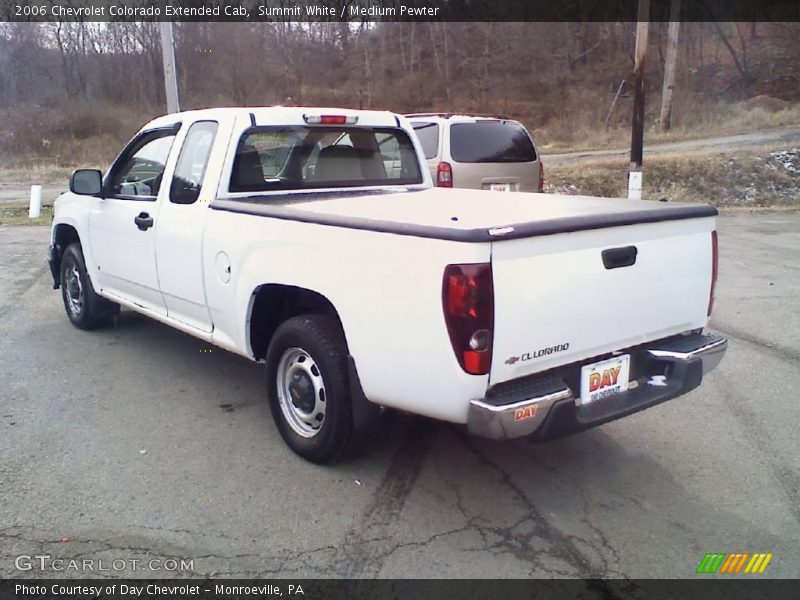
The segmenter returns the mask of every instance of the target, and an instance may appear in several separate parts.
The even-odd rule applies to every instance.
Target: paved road
[[[798,437],[797,383],[800,373],[800,214],[762,214],[720,217],[722,269],[713,326],[731,335],[730,353],[700,389],[687,396],[580,435],[540,445],[488,442],[466,437],[458,428],[403,416],[387,418],[368,455],[327,469],[303,462],[287,450],[271,422],[263,396],[262,368],[132,313],[123,313],[116,328],[87,334],[70,327],[43,267],[44,228],[0,228],[0,576],[40,576],[38,570],[20,573],[13,568],[14,556],[33,553],[106,560],[176,557],[193,559],[196,574],[391,577],[526,577],[530,576],[691,577],[705,551],[759,551],[776,553],[766,576],[800,576],[800,455]],[[168,576],[174,573],[146,571],[139,576]]]
[[[644,152],[645,156],[654,156],[677,153],[684,154],[731,151],[737,151],[748,148],[781,144],[800,144],[800,128],[790,128],[767,132],[756,132],[747,134],[656,144],[645,144]],[[611,159],[627,156],[630,152],[629,148],[623,149],[595,150],[556,154],[543,153],[544,166],[551,166]]]
[[[30,199],[30,185],[13,182],[4,182],[0,181],[0,205],[4,204],[11,205],[28,204]],[[42,204],[51,205],[58,195],[68,190],[68,180],[61,184],[46,184],[42,186]]]

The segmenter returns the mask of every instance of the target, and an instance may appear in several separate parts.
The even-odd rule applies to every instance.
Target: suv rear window
[[[320,126],[276,126],[252,128],[244,132],[239,142],[234,162],[229,188],[230,192],[248,192],[381,185],[408,185],[422,183],[422,177],[413,144],[405,131],[395,128],[371,128]]]
[[[426,159],[431,159],[437,156],[439,144],[439,128],[438,124],[431,122],[415,122],[412,125],[418,137]]]
[[[530,162],[535,161],[537,157],[533,144],[527,132],[521,125],[512,122],[495,120],[485,120],[472,123],[453,123],[450,128],[450,151],[453,161],[467,163],[497,163]]]

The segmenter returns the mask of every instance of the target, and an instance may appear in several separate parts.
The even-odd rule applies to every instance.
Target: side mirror
[[[81,169],[74,171],[70,179],[70,191],[76,194],[82,195],[99,196],[102,191],[102,174],[100,170],[94,169]]]

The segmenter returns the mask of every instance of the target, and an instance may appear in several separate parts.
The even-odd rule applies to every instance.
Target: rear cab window
[[[531,162],[537,160],[537,154],[532,141],[527,131],[518,123],[509,121],[493,120],[479,120],[474,122],[460,123],[453,123],[450,127],[450,151],[452,159],[456,162],[467,163],[508,163]]]
[[[229,186],[230,192],[258,192],[325,188],[421,184],[423,180],[413,143],[407,133],[399,128],[378,128],[370,127],[297,125],[293,126],[264,126],[252,127],[244,132],[238,143]]]

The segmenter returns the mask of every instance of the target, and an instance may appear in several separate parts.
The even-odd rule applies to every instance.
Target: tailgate
[[[538,161],[531,162],[499,163],[452,164],[452,178],[455,186],[476,189],[517,192],[519,191],[532,192],[538,191],[538,182],[539,176]]]
[[[494,345],[490,381],[495,384],[700,327],[706,326],[712,268],[711,232],[716,225],[713,217],[664,221],[492,242],[492,260],[495,300]],[[618,266],[629,262],[635,247],[635,262],[627,266]]]

